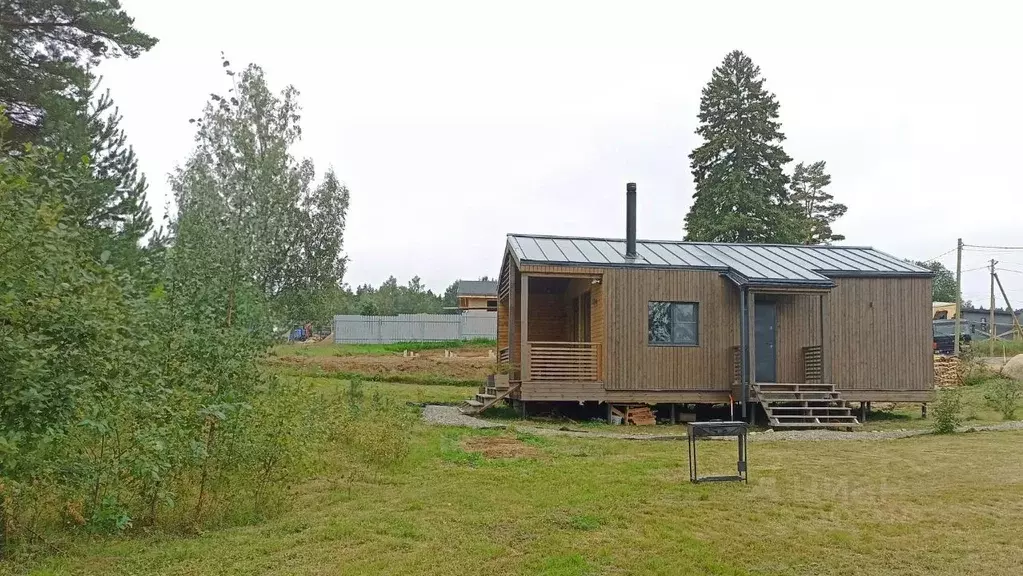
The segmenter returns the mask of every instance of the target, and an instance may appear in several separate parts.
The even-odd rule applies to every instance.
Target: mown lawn
[[[367,381],[362,384],[363,392],[368,395],[379,394],[400,402],[422,404],[426,403],[447,404],[457,404],[473,396],[478,390],[478,386],[457,386],[409,384],[385,382],[375,382]],[[327,390],[338,390],[349,386],[350,381],[331,377],[304,377],[304,381],[314,386]]]
[[[329,475],[295,486],[291,510],[262,524],[211,529],[199,535],[138,534],[126,539],[77,540],[61,555],[0,567],[0,573],[61,574],[394,574],[398,575],[585,574],[1016,574],[1023,557],[1019,536],[1023,526],[1023,432],[991,432],[885,441],[819,442],[755,442],[750,446],[751,484],[690,485],[683,442],[534,437],[514,430],[480,431],[420,425],[414,428],[410,458],[393,469],[353,485]],[[735,466],[732,443],[707,441],[700,446],[701,469],[727,473]],[[445,387],[367,384],[366,389],[404,399],[450,392]],[[495,449],[490,457],[475,451]]]

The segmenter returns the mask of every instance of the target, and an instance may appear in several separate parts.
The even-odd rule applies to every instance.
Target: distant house
[[[983,308],[963,308],[961,312],[964,326],[964,333],[969,333],[977,337],[986,337],[989,332],[988,326],[990,322],[990,310]],[[995,314],[996,335],[1001,338],[1011,338],[1015,337],[1013,316],[1009,311],[996,309]],[[936,302],[932,303],[933,320],[950,320],[955,318],[955,304],[946,302]],[[1016,312],[1017,317],[1023,317],[1023,309]]]
[[[458,283],[458,306],[461,311],[476,310],[497,311],[498,307],[497,286],[497,281],[470,281],[460,280]]]
[[[628,187],[626,239],[509,234],[504,252],[497,299],[499,356],[517,368],[506,397],[518,402],[587,402],[665,404],[739,403],[745,416],[753,416],[746,404],[760,403],[772,425],[845,427],[857,423],[845,402],[928,402],[934,398],[931,331],[931,271],[868,247],[706,243],[636,240],[635,187]]]

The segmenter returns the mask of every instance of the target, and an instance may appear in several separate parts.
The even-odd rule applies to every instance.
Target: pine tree
[[[33,140],[47,120],[63,101],[76,101],[89,89],[93,80],[88,69],[104,58],[125,56],[133,58],[154,46],[157,40],[135,29],[131,18],[121,9],[119,0],[8,0],[0,4],[0,103],[12,125],[12,132],[8,137],[18,141]]]
[[[791,160],[781,147],[784,137],[778,118],[779,104],[773,94],[765,90],[759,68],[742,51],[733,51],[727,55],[721,65],[713,71],[711,81],[703,88],[699,116],[700,124],[696,131],[705,141],[689,155],[696,188],[693,204],[685,219],[686,240],[699,241],[799,243],[801,224],[798,212],[789,200],[784,165]]]
[[[139,243],[152,229],[151,211],[146,199],[148,186],[145,176],[139,172],[137,158],[120,125],[121,117],[108,92],[95,96],[93,87],[56,107],[39,135],[40,142],[73,158],[87,158],[94,178],[78,189],[73,197],[66,199],[66,206],[70,217],[76,218],[80,225],[101,233],[98,237],[99,250],[109,249],[119,258],[137,250]]]
[[[834,233],[831,227],[832,223],[848,211],[844,204],[836,203],[833,196],[824,190],[831,182],[831,176],[825,172],[825,161],[818,161],[807,166],[802,162],[796,165],[791,181],[791,201],[797,205],[804,218],[803,244],[828,244],[846,239],[844,235]]]
[[[118,0],[13,0],[0,3],[0,105],[11,124],[10,140],[48,146],[70,158],[87,158],[94,177],[82,183],[64,202],[67,217],[75,221],[91,239],[95,253],[110,252],[118,263],[140,256],[139,242],[152,228],[151,213],[145,199],[147,183],[138,170],[137,160],[120,126],[120,117],[108,93],[96,95],[96,80],[89,70],[103,59],[124,56],[134,58],[155,44],[157,40],[136,30],[131,19],[121,8]],[[9,153],[18,154],[21,147],[11,147]]]

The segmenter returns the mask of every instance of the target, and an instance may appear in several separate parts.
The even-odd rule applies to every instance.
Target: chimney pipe
[[[632,259],[637,257],[636,239],[637,235],[636,229],[637,225],[636,220],[636,183],[627,183],[627,214],[626,237],[626,257]]]

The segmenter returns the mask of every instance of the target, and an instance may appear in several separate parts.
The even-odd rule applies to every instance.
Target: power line
[[[1001,246],[979,245],[968,245],[964,244],[964,248],[984,250],[995,251],[1008,251],[1023,250],[1023,246]]]
[[[932,258],[922,261],[925,263],[936,261],[936,260],[954,252],[958,249],[957,248],[953,248],[949,250]]]

